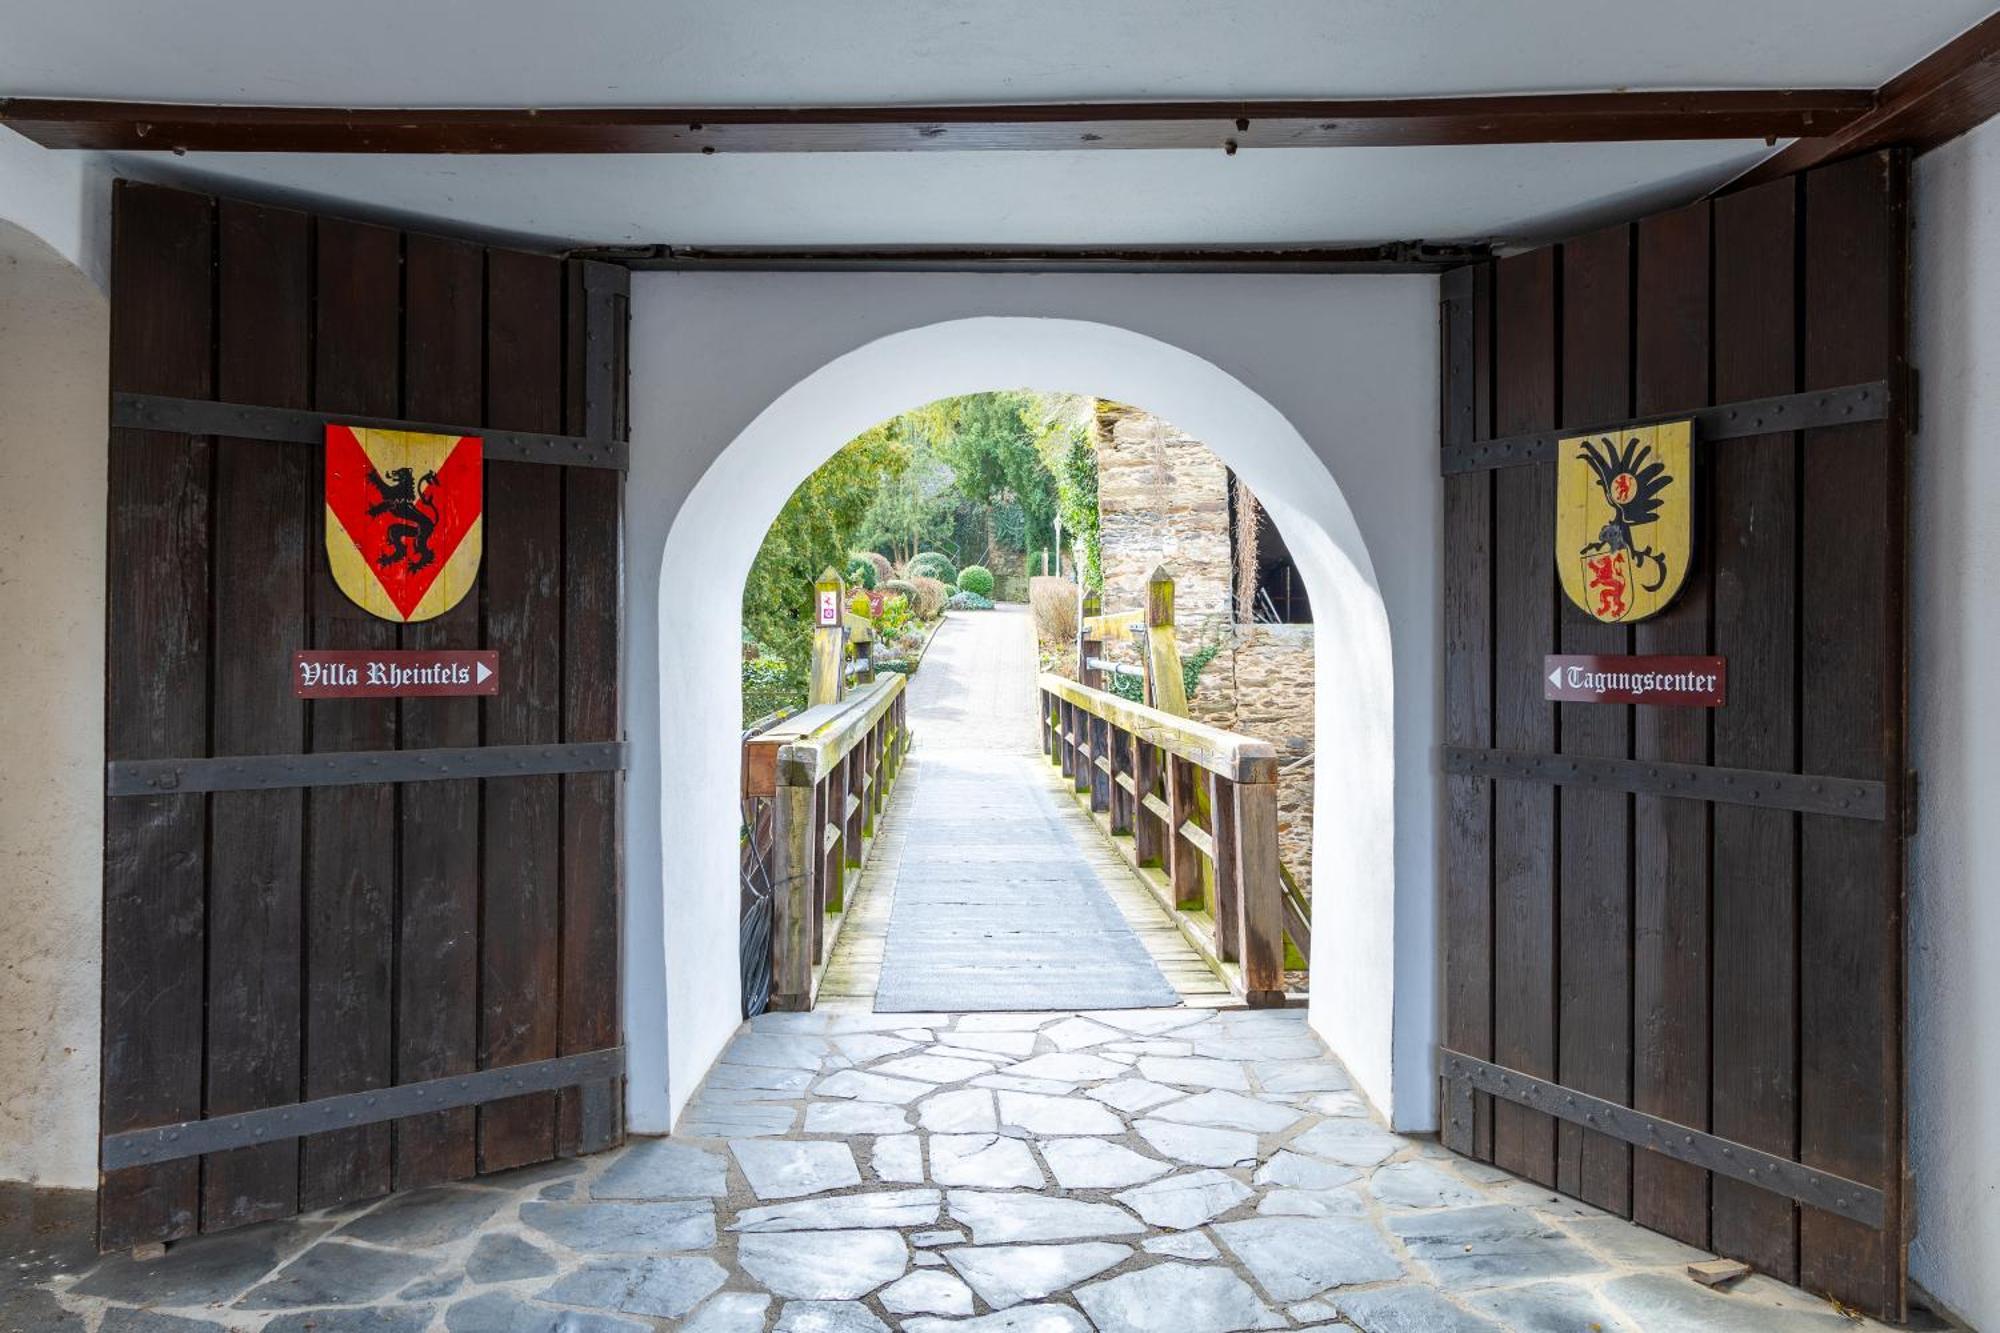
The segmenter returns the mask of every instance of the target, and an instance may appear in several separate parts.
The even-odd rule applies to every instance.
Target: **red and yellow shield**
[[[479,437],[429,434],[328,424],[325,432],[325,541],[332,573],[343,593],[371,614],[390,621],[411,622],[433,619],[454,607],[474,585],[481,553],[483,450]]]

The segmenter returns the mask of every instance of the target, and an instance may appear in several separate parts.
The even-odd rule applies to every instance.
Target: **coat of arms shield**
[[[1558,447],[1556,563],[1566,595],[1581,611],[1604,623],[1634,623],[1660,613],[1682,589],[1693,554],[1693,422],[1686,419],[1562,439]]]
[[[433,619],[454,607],[474,585],[481,553],[483,451],[481,438],[356,427],[329,423],[325,439],[325,542],[332,573],[343,593],[370,614],[395,622],[415,622]]]

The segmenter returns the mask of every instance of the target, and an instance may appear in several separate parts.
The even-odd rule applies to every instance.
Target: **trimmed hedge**
[[[862,552],[851,555],[845,567],[844,574],[845,581],[850,589],[872,590],[877,587],[879,580],[875,565]]]
[[[949,598],[945,606],[950,610],[994,610],[994,603],[987,598],[976,593],[962,590]]]
[[[958,583],[958,570],[949,557],[936,551],[925,551],[913,556],[906,566],[906,576],[934,578],[948,585]]]
[[[989,599],[994,591],[995,581],[991,572],[982,566],[972,565],[959,571],[957,582],[962,592],[972,593],[983,599]]]

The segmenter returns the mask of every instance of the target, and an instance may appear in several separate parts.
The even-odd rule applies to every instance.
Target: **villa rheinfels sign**
[[[1670,604],[1683,585],[1693,553],[1693,473],[1692,422],[1686,419],[1564,439],[1558,442],[1555,557],[1564,592],[1575,606],[1602,623],[1635,623],[1653,616]]]
[[[327,424],[325,436],[325,542],[332,573],[343,593],[370,614],[394,622],[417,622],[435,618],[459,603],[475,583],[481,553],[483,514],[481,438]]]

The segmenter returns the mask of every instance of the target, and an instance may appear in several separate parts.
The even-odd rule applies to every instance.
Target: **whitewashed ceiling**
[[[1634,88],[1875,87],[1989,13],[1985,0],[1653,0],[1208,0],[1020,0],[1014,3],[758,0],[697,4],[639,0],[176,0],[12,0],[0,22],[0,95],[369,106],[752,105],[1431,95]],[[707,245],[1198,245],[1539,238],[1702,193],[1769,151],[1760,141],[1503,147],[1062,153],[469,158],[194,154],[114,163],[129,174],[180,180],[569,242]]]

